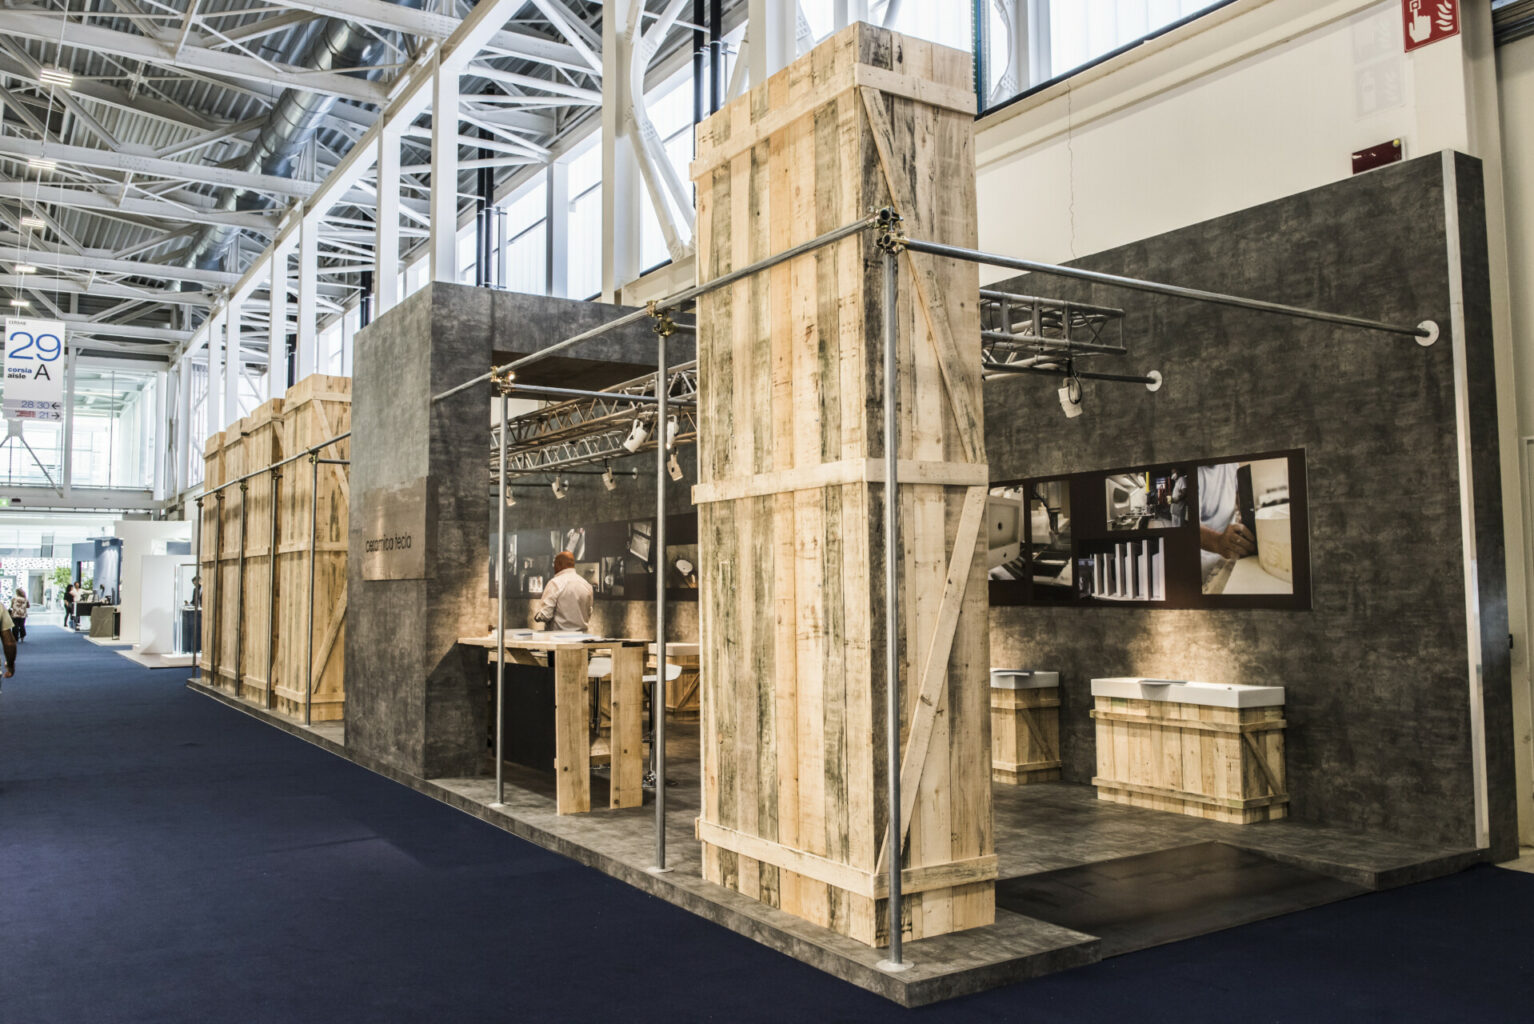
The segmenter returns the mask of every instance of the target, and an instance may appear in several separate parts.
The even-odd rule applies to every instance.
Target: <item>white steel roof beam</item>
[[[73,24],[68,27],[68,45],[144,61],[181,72],[194,72],[340,96],[381,107],[388,95],[385,85],[333,72],[307,69],[213,49],[200,45],[185,45],[177,54],[175,31],[140,25],[144,35],[116,31],[89,24]],[[9,35],[55,43],[59,40],[59,24],[38,8],[12,8],[5,13],[5,29]]]
[[[288,196],[308,197],[320,187],[315,183],[227,168],[162,159],[134,148],[116,152],[88,147],[50,144],[10,137],[0,137],[0,157],[9,157],[20,160],[43,159],[85,167],[171,179],[187,183],[200,183],[236,187]]]
[[[123,215],[154,218],[175,223],[216,224],[238,227],[270,234],[276,231],[277,217],[276,213],[221,211],[169,200],[128,197],[115,201],[96,192],[13,181],[0,181],[0,198],[33,201],[48,206],[81,210],[108,215]]]
[[[27,262],[42,268],[112,274],[192,282],[206,285],[228,287],[239,281],[239,274],[182,267],[166,264],[115,258],[100,250],[88,250],[83,254],[64,252],[52,247],[33,245],[26,248],[0,244],[0,262]]]

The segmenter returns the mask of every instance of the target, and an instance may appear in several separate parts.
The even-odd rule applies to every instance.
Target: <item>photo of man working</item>
[[[558,552],[554,559],[555,573],[544,588],[540,606],[534,617],[534,623],[545,623],[545,629],[566,632],[583,632],[587,630],[594,603],[594,588],[575,571],[575,557],[570,550]]]

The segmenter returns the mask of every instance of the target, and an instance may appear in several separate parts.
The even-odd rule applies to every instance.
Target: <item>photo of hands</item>
[[[1199,528],[1202,592],[1207,595],[1266,594],[1292,594],[1294,590],[1288,459],[1282,457],[1253,461],[1210,464],[1198,467]]]

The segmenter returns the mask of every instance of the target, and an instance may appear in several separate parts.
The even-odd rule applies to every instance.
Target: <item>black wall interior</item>
[[[1516,853],[1508,640],[1484,212],[1479,161],[1435,154],[1075,261],[1089,269],[1405,323],[1437,320],[1444,337],[1428,349],[1407,338],[1115,289],[1035,273],[997,287],[1125,308],[1129,356],[1098,358],[1095,368],[1123,372],[1162,371],[1166,384],[1154,395],[1140,385],[1084,382],[1086,414],[1070,421],[1061,414],[1053,378],[1022,376],[986,382],[986,442],[994,481],[1126,466],[1181,463],[1233,453],[1303,449],[1307,468],[1312,609],[1153,610],[1141,607],[993,607],[993,665],[1060,671],[1064,778],[1087,782],[1096,769],[1089,680],[1119,674],[1286,686],[1288,784],[1294,817],[1460,847],[1476,846],[1464,562],[1462,552],[1450,279],[1463,288],[1484,677],[1491,844],[1497,854]],[[1457,217],[1460,261],[1451,265],[1448,210]]]

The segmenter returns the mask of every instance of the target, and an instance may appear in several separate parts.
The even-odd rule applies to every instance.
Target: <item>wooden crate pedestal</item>
[[[888,943],[885,600],[882,253],[866,231],[699,298],[699,432],[700,654],[703,805],[697,826],[704,878],[872,946]],[[917,939],[993,923],[995,880],[986,674],[989,657],[982,517],[987,484],[979,374],[978,272],[975,265],[906,253],[899,256],[897,368],[901,515],[900,622],[902,840],[893,849],[904,879],[901,935]],[[711,280],[893,205],[909,235],[972,247],[976,241],[971,60],[966,54],[857,23],[700,124],[691,175],[697,186],[699,279]]]
[[[1286,817],[1288,797],[1285,787],[1282,707],[1231,708],[1097,696],[1092,716],[1096,721],[1098,776],[1093,779],[1099,799],[1243,825]]]
[[[1018,784],[1055,781],[1061,778],[1061,761],[1059,753],[1059,701],[1058,673],[1001,673],[993,671],[991,692],[992,778],[996,783]]]

